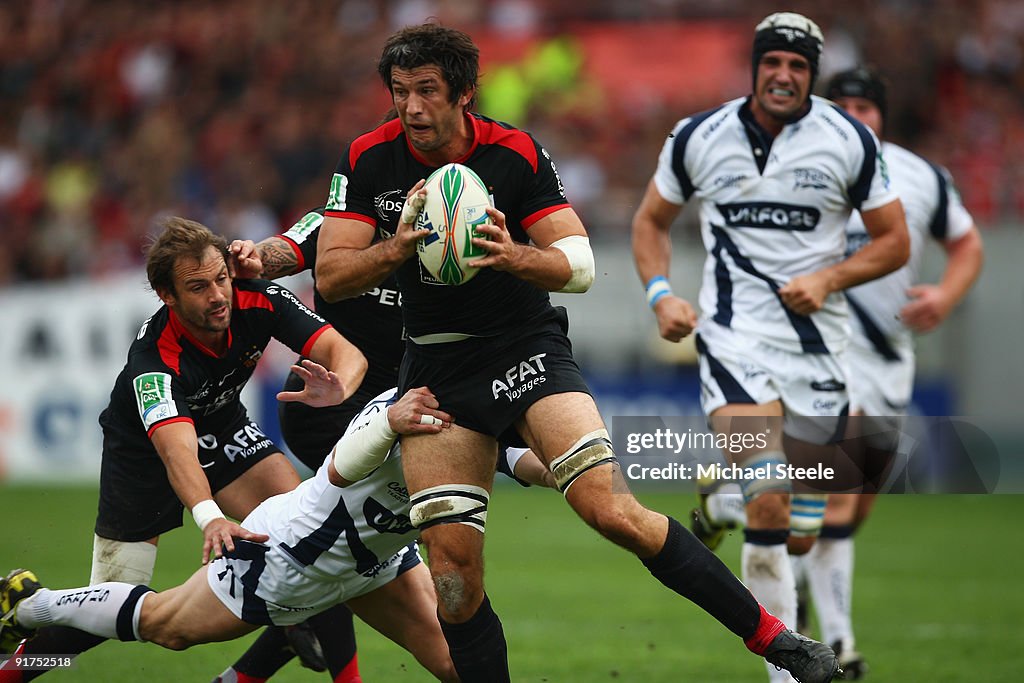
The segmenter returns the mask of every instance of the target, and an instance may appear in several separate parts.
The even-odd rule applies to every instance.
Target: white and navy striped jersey
[[[310,577],[332,581],[342,581],[355,574],[370,577],[383,570],[399,550],[416,540],[418,533],[409,520],[409,498],[401,467],[400,446],[397,439],[386,461],[366,478],[345,488],[336,487],[328,481],[327,459],[313,477],[303,482],[291,492],[270,498],[260,506],[266,525],[260,530],[270,535],[270,544],[278,546],[300,571]],[[372,400],[351,422],[345,434],[362,426],[372,417],[397,400],[397,389],[391,389]]]
[[[827,353],[844,348],[849,334],[846,302],[841,294],[830,295],[821,310],[809,316],[797,315],[783,305],[777,291],[795,276],[809,274],[844,259],[846,224],[853,209],[872,210],[898,199],[890,187],[877,139],[869,130],[826,99],[812,96],[809,113],[786,125],[774,141],[754,120],[746,97],[678,122],[663,147],[653,181],[664,200],[681,205],[694,198],[700,199],[702,237],[708,253],[699,300],[703,318],[756,337],[773,345],[798,352]]]
[[[963,204],[948,171],[897,145],[886,142],[882,147],[893,185],[903,204],[911,240],[911,254],[907,263],[900,269],[886,276],[852,288],[846,292],[853,314],[853,343],[872,349],[888,360],[895,361],[911,347],[911,333],[900,320],[900,311],[908,301],[906,291],[918,281],[920,264],[926,240],[930,237],[941,242],[953,242],[964,236],[973,226],[973,219]],[[847,226],[847,254],[852,255],[871,240],[858,213],[854,213]]]

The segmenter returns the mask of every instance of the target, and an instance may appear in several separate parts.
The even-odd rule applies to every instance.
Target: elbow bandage
[[[356,482],[364,478],[385,461],[399,434],[391,428],[385,408],[371,418],[362,426],[345,434],[336,444],[333,454],[333,464],[339,475],[350,482]]]
[[[593,283],[595,276],[595,263],[588,237],[581,235],[572,235],[553,242],[550,246],[559,250],[566,256],[572,272],[571,276],[564,286],[557,291],[565,293],[579,293],[586,292]]]

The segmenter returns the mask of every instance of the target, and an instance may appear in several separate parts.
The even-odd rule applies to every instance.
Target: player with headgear
[[[811,485],[791,496],[794,484],[784,475],[787,464],[831,463],[848,402],[842,356],[848,337],[843,289],[891,272],[907,261],[908,239],[901,203],[890,188],[874,134],[812,93],[825,38],[818,26],[803,15],[786,12],[769,15],[756,26],[752,48],[753,93],[679,121],[666,139],[655,171],[633,220],[633,247],[637,267],[662,337],[675,343],[695,330],[702,384],[702,408],[720,434],[766,433],[768,446],[723,455],[748,473],[741,483],[747,513],[742,560],[744,582],[765,606],[790,626],[796,619],[795,585],[786,549],[806,552],[820,528],[825,504],[824,491]],[[701,230],[707,257],[699,299],[700,319],[691,304],[673,293],[668,279],[671,250],[670,227],[685,203],[699,198]],[[861,211],[873,242],[853,258],[844,260],[845,223],[854,209]],[[769,668],[773,680],[789,680],[789,675]]]

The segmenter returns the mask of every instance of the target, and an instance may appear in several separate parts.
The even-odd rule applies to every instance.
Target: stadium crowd
[[[727,21],[743,28],[774,7],[764,2],[733,3],[662,0],[628,3],[603,0],[563,3],[552,0],[342,0],[338,1],[206,0],[150,5],[127,1],[36,0],[0,5],[0,222],[8,248],[0,252],[0,284],[101,275],[142,264],[144,240],[158,218],[172,213],[195,218],[232,237],[265,238],[323,200],[324,184],[344,143],[382,118],[388,101],[373,73],[376,48],[393,28],[434,16],[447,24],[520,42],[570,36],[580,26],[636,25],[646,21]],[[869,54],[893,84],[889,137],[948,167],[957,179],[966,204],[981,225],[1020,218],[1024,211],[1024,166],[1015,153],[1024,141],[1024,7],[1009,0],[923,2],[919,0],[856,0],[812,9],[828,35],[825,69],[845,69]],[[554,89],[576,83],[575,97],[533,97],[506,118],[549,141],[570,195],[597,239],[626,240],[631,213],[650,172],[650,157],[680,110],[697,110],[721,100],[687,101],[675,82],[649,101],[635,102],[608,90],[590,93],[574,68],[586,70],[586,57],[570,51],[566,61],[581,60]],[[485,100],[482,110],[500,119],[508,110]],[[484,80],[501,72],[487,65],[488,43],[483,42]]]

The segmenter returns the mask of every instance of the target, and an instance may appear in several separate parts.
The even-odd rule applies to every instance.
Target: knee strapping
[[[489,496],[487,491],[481,487],[464,484],[446,484],[425,489],[411,496],[410,520],[413,525],[422,530],[441,524],[465,524],[484,534]]]
[[[753,455],[740,464],[744,471],[744,476],[740,483],[745,502],[749,503],[762,494],[770,492],[787,493],[791,491],[791,484],[787,476],[780,474],[780,470],[784,472],[787,462],[785,454],[780,451],[766,451]]]
[[[801,536],[806,537],[819,535],[822,529],[827,500],[827,494],[794,494],[791,499],[790,532],[792,536]]]
[[[576,479],[586,471],[603,464],[615,462],[615,456],[608,433],[605,429],[599,429],[585,435],[580,439],[562,455],[551,462],[549,466],[558,488],[564,494]]]

